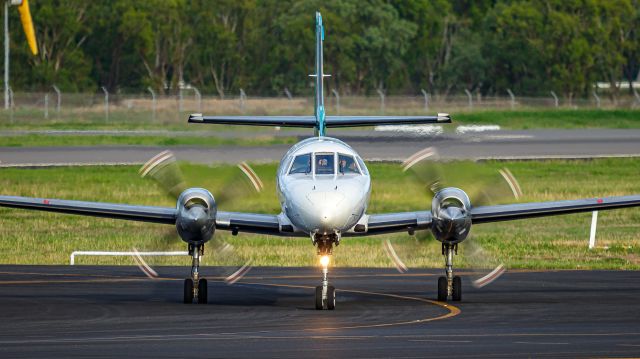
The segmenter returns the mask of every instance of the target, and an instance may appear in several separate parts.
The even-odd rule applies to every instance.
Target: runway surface
[[[329,134],[344,140],[357,150],[366,160],[402,161],[417,151],[429,146],[437,148],[442,158],[470,159],[510,159],[555,158],[632,157],[640,156],[640,129],[617,130],[593,129],[591,130],[545,130],[472,132],[461,134],[446,133],[442,134],[411,134],[388,131],[334,131]],[[290,146],[286,145],[248,147],[240,146],[201,147],[182,146],[174,147],[124,146],[62,147],[0,147],[0,167],[82,164],[141,164],[168,147],[173,151],[178,159],[198,163],[237,163],[241,161],[271,162],[278,161]],[[296,132],[286,132],[285,135],[298,134],[301,139],[309,135]]]
[[[209,279],[209,305],[181,304],[182,278],[190,270],[186,267],[156,267],[162,279],[148,281],[136,267],[48,266],[0,266],[0,358],[71,357],[188,357],[371,358],[394,357],[407,358],[440,357],[637,357],[640,353],[640,272],[597,271],[509,272],[489,287],[474,289],[463,279],[463,302],[445,304],[433,301],[439,270],[414,271],[404,275],[381,269],[332,269],[332,282],[338,289],[336,311],[318,311],[314,309],[313,286],[319,283],[319,271],[312,268],[256,268],[238,284],[231,286]],[[202,274],[210,278],[215,276],[217,268],[203,268]]]

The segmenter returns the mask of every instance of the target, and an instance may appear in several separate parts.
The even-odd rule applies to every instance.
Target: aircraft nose
[[[341,226],[342,216],[342,210],[341,205],[344,199],[344,195],[338,192],[322,191],[307,194],[307,199],[311,206],[309,216],[309,221],[315,229],[326,231],[332,230]]]

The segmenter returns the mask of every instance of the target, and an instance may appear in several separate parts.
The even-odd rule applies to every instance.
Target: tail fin
[[[316,135],[321,136],[325,136],[325,114],[324,101],[323,80],[325,76],[330,76],[323,73],[323,52],[324,28],[320,12],[316,12],[316,25],[315,29],[316,39],[315,73],[311,75],[311,76],[316,78],[315,85],[315,109],[314,113],[316,120]]]
[[[204,116],[200,114],[192,114],[189,118],[189,122],[196,123],[242,125],[265,126],[278,126],[314,128],[316,136],[325,136],[326,128],[385,125],[402,124],[417,124],[450,123],[451,119],[448,114],[440,113],[436,116],[325,116],[323,78],[330,76],[323,73],[323,55],[324,27],[320,12],[316,12],[316,25],[315,29],[316,41],[315,74],[309,75],[315,78],[315,103],[314,116]]]

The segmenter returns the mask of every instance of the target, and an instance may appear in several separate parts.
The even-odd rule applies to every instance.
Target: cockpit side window
[[[356,162],[352,156],[344,154],[339,154],[338,165],[338,173],[343,175],[348,174],[360,174],[360,172],[356,163]]]
[[[315,153],[315,174],[318,175],[330,174],[333,175],[334,173],[335,156],[334,153]]]
[[[307,174],[311,173],[311,155],[310,153],[304,154],[296,156],[291,167],[289,174],[299,174],[297,173]]]
[[[365,175],[369,175],[368,170],[364,162],[361,157],[357,156],[357,160],[363,174]]]

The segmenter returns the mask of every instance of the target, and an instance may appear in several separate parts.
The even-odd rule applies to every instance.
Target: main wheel
[[[335,294],[335,288],[332,286],[328,286],[327,291],[327,309],[330,310],[334,310],[335,308],[336,301]]]
[[[461,287],[461,278],[458,276],[454,276],[452,284],[452,300],[455,301],[460,301],[462,292]]]
[[[316,310],[321,310],[323,309],[322,292],[322,286],[317,286],[315,292],[315,304]]]
[[[440,276],[438,280],[438,301],[446,301],[448,296],[448,290],[447,286],[448,286],[447,280],[444,276]]]
[[[188,278],[184,280],[184,303],[187,304],[191,304],[193,301],[193,289],[194,287],[192,279]]]
[[[207,280],[203,278],[198,280],[198,303],[201,304],[207,304],[208,300],[208,291]]]

